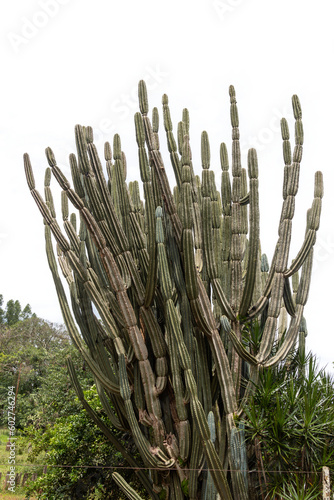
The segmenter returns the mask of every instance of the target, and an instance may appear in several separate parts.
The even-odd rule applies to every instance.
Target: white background
[[[0,290],[6,303],[11,298],[20,300],[22,307],[29,302],[37,315],[53,322],[63,322],[45,256],[42,218],[29,193],[24,176],[22,154],[29,151],[39,191],[43,191],[43,178],[46,165],[44,148],[51,146],[59,164],[68,175],[68,154],[74,150],[73,128],[76,123],[94,126],[99,148],[117,132],[121,135],[122,145],[128,160],[128,180],[139,178],[133,116],[138,109],[136,97],[138,80],[145,79],[148,83],[150,106],[161,108],[161,94],[168,93],[175,130],[184,107],[189,108],[191,123],[190,134],[194,168],[200,174],[200,135],[203,129],[208,131],[211,144],[212,167],[220,179],[219,146],[223,140],[231,151],[228,86],[232,83],[236,87],[244,167],[248,147],[256,147],[259,157],[262,249],[270,259],[275,246],[282,199],[283,164],[279,120],[284,115],[289,121],[293,141],[292,95],[297,93],[302,103],[305,140],[299,193],[297,197],[290,261],[296,254],[304,236],[306,211],[312,203],[314,171],[320,170],[324,172],[325,190],[322,218],[315,251],[315,261],[310,293],[305,313],[309,332],[306,346],[319,356],[322,365],[333,371],[334,352],[333,319],[334,244],[333,209],[333,114],[334,102],[333,41],[334,39],[332,1],[288,0],[171,0],[167,2],[148,0],[109,1],[105,0],[17,0],[6,4],[6,12],[1,15],[1,56],[0,131],[1,135],[0,252]],[[161,123],[161,144],[165,147],[164,131]],[[57,196],[56,184],[53,179],[53,188]],[[165,155],[167,167],[170,159]]]

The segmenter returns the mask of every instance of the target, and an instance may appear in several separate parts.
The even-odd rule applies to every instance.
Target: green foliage
[[[285,481],[281,491],[280,492],[280,498],[283,500],[322,500],[323,497],[321,485],[317,484],[313,485],[314,486],[305,487],[305,482],[297,475],[295,475],[292,480],[294,482]]]
[[[63,326],[54,325],[44,320],[34,317],[11,326],[3,327],[0,342],[0,378],[1,404],[3,408],[3,424],[7,423],[5,410],[8,385],[16,385],[20,371],[20,379],[16,410],[16,428],[24,430],[25,439],[32,442],[31,463],[79,465],[79,468],[51,469],[47,475],[41,475],[42,466],[36,469],[41,478],[36,482],[30,485],[27,491],[38,495],[40,485],[43,489],[43,496],[39,498],[85,498],[89,499],[108,498],[106,488],[110,487],[112,491],[117,491],[117,487],[111,479],[109,469],[98,470],[93,468],[102,465],[124,465],[124,460],[120,453],[113,449],[100,431],[91,422],[82,407],[69,380],[65,363],[66,357],[70,355],[82,387],[88,400],[97,413],[105,420],[95,389],[91,389],[93,380],[78,351],[71,345],[70,340]],[[131,469],[126,476],[133,482],[133,473]],[[84,465],[92,465],[93,467],[80,467]],[[134,478],[136,488],[140,487]],[[75,485],[78,481],[82,486]]]
[[[127,498],[112,479],[111,475],[115,466],[117,471],[127,465],[122,455],[113,448],[98,427],[92,423],[86,412],[82,409],[77,409],[76,413],[58,418],[54,425],[38,431],[32,426],[24,431],[32,443],[32,448],[28,458],[33,464],[37,457],[44,457],[42,462],[48,465],[48,473],[41,476],[27,490],[29,494],[34,494],[38,499],[59,500],[92,499],[90,500],[104,499]],[[94,410],[104,422],[110,425],[106,416],[101,406],[95,386],[84,392],[86,399]],[[135,489],[140,492],[141,488],[131,469],[126,470],[122,469],[122,474]],[[134,445],[127,434],[117,432],[118,437],[132,454],[136,454]],[[76,400],[77,408],[80,403]],[[143,492],[143,498],[147,498]]]
[[[4,323],[5,313],[4,309],[2,308],[3,302],[3,296],[4,295],[0,294],[0,324],[3,324]]]
[[[65,362],[66,356],[70,355],[77,370],[81,385],[85,390],[94,382],[90,372],[86,370],[79,353],[73,346],[70,345],[60,351],[52,353],[52,356],[47,357],[48,364],[46,373],[43,377],[39,386],[30,396],[31,403],[30,408],[30,412],[25,412],[27,416],[24,420],[24,426],[33,424],[35,428],[44,428],[55,423],[59,417],[75,414],[81,407],[75,396],[75,392],[69,380]],[[26,400],[26,396],[22,396],[19,401],[23,405]]]
[[[306,357],[297,352],[289,360],[275,368],[264,371],[261,374],[254,394],[245,410],[246,418],[245,422],[249,453],[251,454],[250,466],[261,471],[262,480],[260,485],[257,474],[251,474],[256,490],[269,494],[269,498],[274,498],[275,494],[283,492],[286,498],[318,498],[314,494],[321,491],[320,479],[323,465],[334,469],[334,379],[322,370],[318,369],[315,356],[310,354]],[[292,490],[302,492],[305,496],[294,496]],[[296,481],[295,472],[299,479]]]
[[[2,308],[3,302],[3,295],[0,294],[0,325],[6,324],[4,325],[12,326],[19,322],[29,318],[36,315],[32,313],[29,303],[22,310],[20,302],[12,299],[7,302],[5,310]]]
[[[9,300],[7,303],[6,311],[5,316],[5,321],[8,326],[12,326],[20,320],[21,310],[21,306],[19,301],[17,299],[14,303],[14,300]]]
[[[4,479],[9,469],[8,458],[8,451],[6,451],[6,445],[8,441],[8,427],[6,426],[2,428],[0,426],[0,472],[1,476],[0,487],[0,496],[1,500],[23,500],[26,498],[25,493],[25,488],[20,485],[15,487],[15,495],[13,492],[4,490]],[[35,473],[41,474],[43,467],[39,465],[31,465],[27,466],[28,460],[29,439],[22,434],[19,430],[16,434],[15,449],[15,471],[23,476],[26,472],[31,477],[31,473]]]
[[[184,494],[187,499],[189,496],[189,481],[188,479],[184,479],[181,484],[181,489]]]
[[[43,427],[54,422],[57,417],[78,409],[74,403],[74,392],[69,382],[65,362],[66,356],[71,355],[80,375],[80,380],[84,387],[93,382],[89,371],[82,372],[83,363],[76,349],[71,345],[70,340],[63,326],[54,325],[37,317],[33,317],[10,326],[2,327],[0,339],[0,425],[4,425],[8,422],[6,413],[8,386],[18,387],[16,410],[16,427],[21,429],[32,423],[37,427]]]

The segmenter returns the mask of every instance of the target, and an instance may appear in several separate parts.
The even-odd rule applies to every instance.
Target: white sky
[[[281,205],[283,162],[278,119],[283,115],[288,118],[293,137],[291,96],[297,93],[302,103],[305,141],[290,260],[296,255],[304,236],[306,211],[312,203],[314,171],[320,170],[324,172],[325,190],[322,218],[316,249],[311,289],[305,313],[309,331],[307,345],[333,372],[334,350],[333,321],[328,315],[333,306],[334,248],[333,206],[331,200],[334,186],[332,153],[334,97],[333,46],[333,3],[329,0],[271,0],[134,0],[120,1],[94,0],[18,0],[6,3],[6,15],[0,16],[2,67],[0,121],[1,144],[0,245],[0,291],[6,300],[19,299],[22,306],[29,302],[37,315],[54,322],[63,322],[44,252],[43,222],[26,185],[22,158],[23,152],[29,152],[39,190],[43,191],[43,178],[46,165],[44,150],[48,145],[53,149],[59,164],[68,175],[68,154],[74,150],[74,124],[93,125],[99,146],[119,132],[128,161],[128,180],[139,178],[133,116],[138,108],[136,97],[138,80],[146,79],[149,89],[150,107],[156,106],[161,110],[161,94],[168,93],[175,131],[184,107],[189,109],[191,122],[190,135],[195,171],[200,174],[200,133],[207,129],[211,142],[212,167],[219,173],[219,145],[223,140],[231,151],[228,85],[233,84],[236,88],[245,166],[247,147],[256,147],[259,157],[262,249],[271,258],[275,246]],[[161,122],[161,144],[165,144],[164,130]]]

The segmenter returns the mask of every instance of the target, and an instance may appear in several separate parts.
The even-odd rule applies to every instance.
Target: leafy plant
[[[16,405],[15,420],[16,428],[21,429],[33,423],[37,428],[53,423],[58,416],[69,414],[77,410],[73,403],[75,394],[69,383],[65,360],[70,354],[77,369],[84,389],[93,384],[93,380],[89,371],[82,371],[83,362],[77,350],[72,346],[68,335],[63,326],[54,325],[37,317],[33,317],[2,329],[0,339],[0,425],[7,425],[7,403],[8,387],[13,386],[18,389]]]
[[[4,324],[10,326],[12,326],[19,322],[31,317],[35,317],[36,315],[32,313],[31,308],[29,304],[26,305],[22,311],[20,301],[11,299],[7,302],[5,310],[2,308],[3,302],[3,296],[4,295],[0,294],[0,325]]]
[[[256,469],[262,471],[260,475],[252,474],[253,487],[262,494],[268,494],[270,499],[279,494],[284,498],[317,498],[321,493],[320,479],[323,465],[334,469],[334,379],[323,370],[318,368],[315,356],[310,353],[305,357],[297,351],[290,359],[274,368],[260,374],[256,389],[245,411],[245,423],[250,461]]]
[[[317,484],[308,488],[306,486],[304,482],[299,479],[298,475],[295,475],[294,483],[285,482],[282,491],[280,492],[280,496],[282,500],[319,500],[322,498],[321,487]]]
[[[110,446],[109,442],[97,426],[91,422],[90,418],[83,409],[78,409],[79,400],[76,400],[77,409],[76,413],[58,418],[54,425],[50,425],[44,429],[36,430],[34,426],[26,429],[25,434],[31,441],[31,449],[28,459],[31,463],[41,462],[48,465],[47,474],[40,475],[38,479],[27,488],[27,495],[34,495],[39,499],[57,500],[64,499],[100,499],[127,498],[112,480],[112,471],[121,469],[126,480],[145,496],[135,475],[131,469],[124,469],[126,463],[122,455]],[[108,419],[103,410],[95,386],[84,392],[86,400],[102,421],[109,425]],[[125,433],[117,432],[117,436],[130,453],[136,454],[133,442]]]

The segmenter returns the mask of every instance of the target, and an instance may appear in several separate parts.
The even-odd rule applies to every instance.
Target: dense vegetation
[[[4,295],[0,294],[0,325],[4,325],[11,326],[17,323],[30,317],[35,316],[32,312],[29,304],[26,305],[22,311],[20,301],[11,299],[7,302],[4,310],[2,306],[4,303],[3,296]]]
[[[79,359],[77,353],[71,345],[67,334],[63,326],[55,325],[32,315],[29,319],[20,320],[11,326],[5,324],[1,326],[0,343],[0,425],[6,425],[6,410],[8,386],[14,386],[17,390],[16,428],[21,429],[32,423],[37,427],[41,427],[48,422],[52,422],[65,411],[70,412],[73,399],[65,368],[65,359],[67,355],[71,355],[75,361],[78,367],[82,368],[82,363]],[[92,380],[90,375],[88,380]]]
[[[103,434],[82,408],[70,384],[65,364],[66,355],[70,355],[75,365],[88,402],[106,424],[107,418],[100,404],[92,376],[85,366],[77,350],[73,347],[63,326],[54,325],[35,316],[28,305],[22,310],[18,301],[9,300],[5,309],[1,309],[0,344],[0,426],[6,425],[5,405],[7,388],[11,384],[16,386],[19,378],[16,419],[18,428],[23,430],[32,445],[29,457],[32,464],[41,461],[57,467],[50,467],[48,474],[42,476],[27,489],[27,494],[39,494],[39,498],[47,498],[51,500],[85,498],[90,499],[124,497],[111,478],[112,467],[121,468],[126,467],[126,462],[120,453],[114,450]],[[316,358],[310,354],[306,357],[302,351],[297,351],[283,363],[273,369],[262,372],[256,390],[247,410],[244,423],[248,454],[252,472],[249,477],[259,498],[274,498],[279,493],[282,498],[321,498],[321,468],[325,465],[334,470],[334,380],[317,366]],[[135,447],[129,435],[119,433],[118,437],[131,453],[135,453]],[[131,469],[122,469],[127,481],[140,491],[140,487]]]
[[[72,345],[63,325],[55,325],[32,314],[29,305],[24,310],[29,311],[28,318],[22,311],[18,301],[10,300],[3,314],[3,321],[0,327],[0,427],[7,427],[7,394],[9,385],[17,388],[16,421],[16,429],[27,439],[19,438],[26,443],[30,442],[28,459],[32,464],[65,465],[66,467],[49,468],[48,474],[40,475],[39,479],[27,488],[27,495],[32,494],[37,495],[42,490],[40,497],[49,499],[116,498],[108,495],[114,494],[119,498],[125,498],[111,479],[110,465],[121,467],[125,465],[123,457],[115,451],[99,429],[94,425],[86,414],[77,398],[69,380],[65,362],[67,356],[71,356],[77,371],[81,384],[90,403],[102,420],[107,420],[99,404],[93,378],[77,350]],[[131,453],[135,453],[132,440],[120,433],[119,438]],[[126,475],[129,482],[139,487],[131,469]],[[16,321],[9,321],[12,304],[16,305]],[[70,468],[70,464],[78,468]],[[104,470],[101,466],[109,467]]]
[[[51,466],[47,475],[41,475],[37,481],[31,485],[28,491],[36,495],[40,491],[44,492],[38,497],[50,500],[103,499],[127,498],[112,479],[111,474],[114,470],[122,469],[122,473],[130,484],[135,487],[137,491],[141,491],[140,483],[136,479],[133,470],[126,468],[127,464],[123,456],[112,447],[101,431],[91,420],[84,409],[78,409],[70,414],[57,419],[56,423],[38,431],[31,427],[26,430],[27,435],[31,438],[32,448],[29,458],[32,462],[38,457],[44,456],[44,462]],[[85,392],[85,396],[94,410],[105,423],[109,423],[107,417],[100,404],[95,386]],[[117,436],[129,452],[139,457],[133,442],[128,435],[117,431]],[[80,404],[76,398],[76,403],[80,408]],[[143,498],[147,498],[144,493],[141,493]]]
[[[17,405],[17,424],[31,444],[29,456],[31,463],[46,463],[50,466],[47,474],[39,476],[38,480],[27,488],[27,495],[32,494],[51,500],[74,499],[125,498],[111,477],[112,471],[122,469],[122,474],[130,484],[146,498],[132,470],[126,468],[127,464],[121,454],[114,449],[101,431],[91,420],[82,407],[70,385],[65,365],[65,357],[71,354],[87,401],[102,421],[109,425],[107,417],[101,406],[92,376],[83,363],[77,350],[73,347],[63,326],[54,325],[33,315],[30,310],[28,319],[19,319],[12,325],[2,322],[0,339],[1,425],[7,424],[4,409],[5,395],[8,385],[16,385],[20,371]],[[256,390],[242,421],[244,430],[250,467],[249,479],[258,498],[321,498],[321,468],[325,465],[334,470],[334,380],[317,366],[315,357],[298,350],[277,367],[261,373]],[[117,436],[128,451],[139,458],[133,441],[128,434],[118,432]]]
[[[278,367],[262,372],[255,392],[245,412],[244,422],[250,466],[255,472],[251,476],[258,498],[279,498],[277,494],[285,493],[290,500],[302,498],[322,498],[321,472],[323,466],[328,466],[330,470],[334,470],[334,380],[322,369],[318,369],[316,357],[310,353],[305,357],[303,353],[297,351]]]
[[[321,472],[324,465],[334,469],[334,380],[322,370],[317,368],[315,357],[310,354],[306,357],[297,352],[277,368],[261,374],[260,380],[243,421],[250,467],[249,479],[256,498],[279,499],[322,498]],[[58,419],[54,426],[50,426],[44,431],[36,432],[30,428],[33,445],[31,456],[32,461],[41,451],[47,453],[48,463],[54,465],[76,465],[77,468],[51,468],[48,475],[40,478],[30,491],[36,492],[41,488],[46,495],[40,497],[54,500],[62,498],[115,498],[116,492],[115,484],[111,478],[111,466],[123,468],[122,473],[130,484],[134,485],[136,490],[141,490],[131,470],[127,469],[123,457],[112,449],[101,432],[90,420],[89,416],[82,410],[77,413]],[[85,393],[85,397],[103,421],[108,422],[100,403],[94,386]],[[118,435],[133,453],[135,449],[128,436]],[[122,493],[117,491],[118,498],[123,498]],[[145,494],[141,491],[141,496],[146,499]]]

